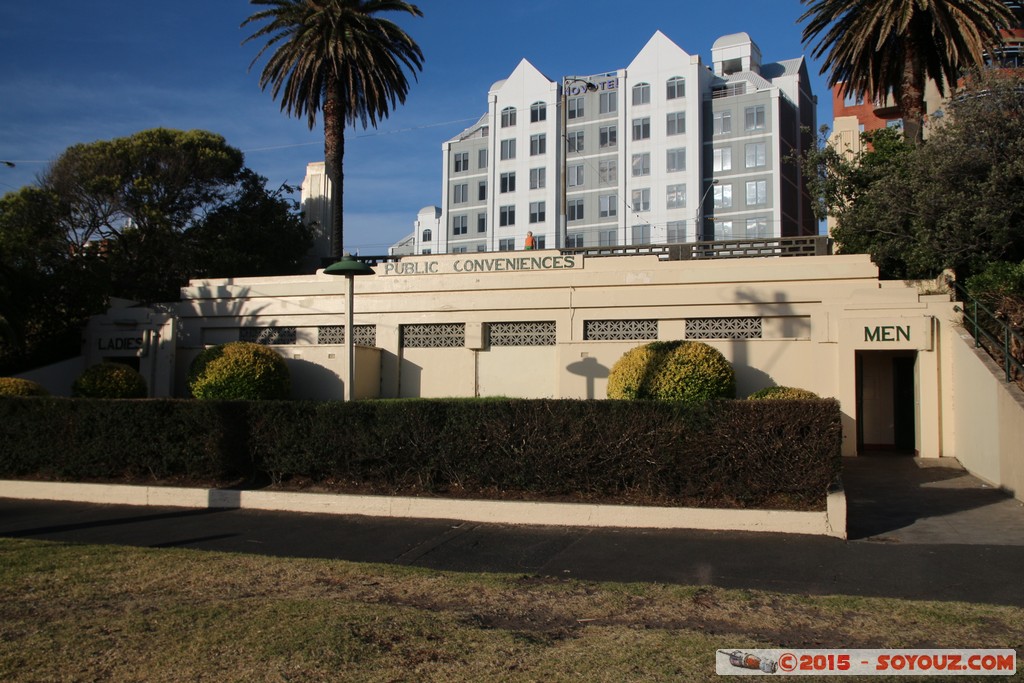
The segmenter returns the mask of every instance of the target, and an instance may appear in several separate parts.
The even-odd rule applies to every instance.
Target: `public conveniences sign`
[[[374,268],[378,275],[386,277],[397,276],[456,274],[503,273],[512,272],[569,270],[582,267],[583,257],[576,255],[546,254],[540,253],[535,255],[525,256],[488,256],[453,258],[423,259],[409,259],[396,262],[388,262]]]

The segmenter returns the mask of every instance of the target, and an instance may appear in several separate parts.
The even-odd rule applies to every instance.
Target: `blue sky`
[[[289,118],[258,84],[259,67],[247,70],[259,47],[256,43],[240,45],[250,31],[239,24],[256,9],[245,0],[44,0],[36,2],[9,1],[0,4],[0,160],[15,161],[15,169],[0,165],[0,194],[31,183],[69,145],[128,135],[149,128],[206,129],[223,135],[228,143],[246,152],[246,164],[274,183],[301,184],[307,162],[322,160],[322,128],[308,129],[305,119]],[[597,73],[625,67],[658,29],[684,49],[709,64],[711,44],[720,36],[741,31],[749,32],[767,62],[804,56],[797,19],[803,10],[800,0],[734,0],[726,4],[692,0],[552,2],[548,0],[422,0],[423,18],[395,17],[424,49],[425,65],[406,102],[376,129],[350,129],[347,134],[345,196],[346,248],[363,254],[380,253],[410,232],[419,208],[439,203],[441,195],[441,144],[485,113],[488,86],[509,75],[523,57],[554,81],[567,74]],[[831,123],[830,99],[816,60],[809,64],[819,102],[818,123]]]

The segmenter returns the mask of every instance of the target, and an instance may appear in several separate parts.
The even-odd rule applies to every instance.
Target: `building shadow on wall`
[[[572,374],[584,377],[586,381],[586,398],[591,399],[596,399],[596,380],[606,378],[610,375],[610,369],[601,364],[594,357],[586,357],[579,361],[572,363],[567,366],[567,370]]]

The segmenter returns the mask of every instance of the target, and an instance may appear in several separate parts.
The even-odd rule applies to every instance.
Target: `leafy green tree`
[[[236,194],[230,202],[214,210],[187,233],[187,252],[193,255],[194,263],[189,273],[191,277],[235,277],[288,275],[302,272],[305,259],[312,245],[312,232],[303,222],[296,206],[285,195],[293,190],[288,185],[269,192],[265,189],[266,179],[247,169],[242,174]]]
[[[10,373],[74,355],[80,351],[80,330],[87,316],[103,312],[112,296],[148,303],[178,300],[181,286],[191,277],[294,274],[302,271],[302,260],[312,241],[286,188],[268,192],[265,179],[244,166],[242,153],[211,132],[156,129],[117,139],[73,146],[60,156],[41,178],[39,187],[28,187],[0,198],[0,372]]]
[[[818,40],[811,53],[815,58],[825,57],[822,73],[829,72],[828,83],[830,88],[842,83],[847,94],[861,94],[882,102],[891,92],[902,116],[907,139],[917,145],[923,140],[924,94],[927,81],[935,81],[942,95],[949,84],[956,84],[963,70],[984,65],[984,53],[1002,44],[1000,29],[1014,24],[1014,16],[1003,0],[801,0],[808,8],[798,21],[807,23],[803,32],[804,44]]]
[[[260,86],[265,90],[269,85],[274,99],[281,97],[281,110],[297,117],[305,115],[310,129],[315,125],[317,112],[323,112],[326,171],[332,187],[332,258],[340,258],[343,245],[344,128],[359,122],[365,128],[387,117],[396,103],[404,103],[409,87],[406,70],[413,74],[422,69],[423,56],[420,47],[399,26],[376,15],[387,12],[403,12],[419,17],[422,13],[417,6],[398,0],[250,0],[252,4],[266,7],[247,18],[242,25],[267,22],[244,41],[267,40],[253,61],[253,66],[268,49],[274,50],[260,76]]]
[[[224,202],[235,186],[244,167],[242,152],[228,145],[222,136],[202,130],[183,131],[158,128],[111,140],[74,145],[61,154],[41,178],[40,185],[60,198],[63,210],[60,219],[69,242],[81,248],[99,240],[117,241],[132,230],[146,236],[162,232],[180,233],[193,226],[208,211]]]
[[[892,131],[876,131],[867,137],[873,148],[853,157],[822,147],[804,159],[805,170],[815,169],[820,210],[838,219],[832,233],[842,253],[871,253],[883,276],[893,278],[930,278],[949,268],[962,280],[995,262],[1024,260],[1024,157],[1024,71],[986,71],[967,79],[961,91],[948,103],[941,125],[936,125],[927,144],[915,148],[903,143]]]
[[[59,223],[60,201],[55,194],[40,188],[27,187],[0,198],[0,321],[0,374],[14,373],[26,366],[44,363],[55,357],[71,356],[80,349],[80,326],[88,315],[97,311],[105,300],[102,284],[106,278],[101,264],[90,251],[72,256]]]

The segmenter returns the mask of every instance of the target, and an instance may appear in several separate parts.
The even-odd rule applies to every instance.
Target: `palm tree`
[[[842,83],[844,94],[861,94],[881,102],[891,93],[903,118],[906,138],[915,144],[922,142],[925,111],[924,93],[927,80],[934,81],[943,95],[947,85],[955,85],[964,69],[983,66],[985,52],[1001,44],[1000,29],[1014,25],[1013,14],[1002,0],[800,0],[809,7],[797,22],[807,21],[802,37],[805,44],[820,38],[812,53],[817,58],[827,54],[821,73],[829,72],[828,87]]]
[[[250,69],[268,49],[275,48],[260,76],[260,87],[265,90],[269,84],[273,98],[281,97],[281,110],[297,117],[306,116],[310,130],[314,127],[318,110],[323,113],[326,171],[332,186],[332,214],[331,255],[336,260],[341,256],[343,243],[343,168],[345,127],[360,122],[364,129],[387,117],[396,103],[404,103],[409,87],[406,69],[414,74],[422,68],[423,54],[418,45],[397,25],[374,15],[386,12],[405,12],[415,16],[424,16],[417,6],[398,0],[249,0],[254,5],[268,6],[245,19],[242,26],[257,22],[268,22],[242,43],[266,37],[266,42],[252,62]]]

